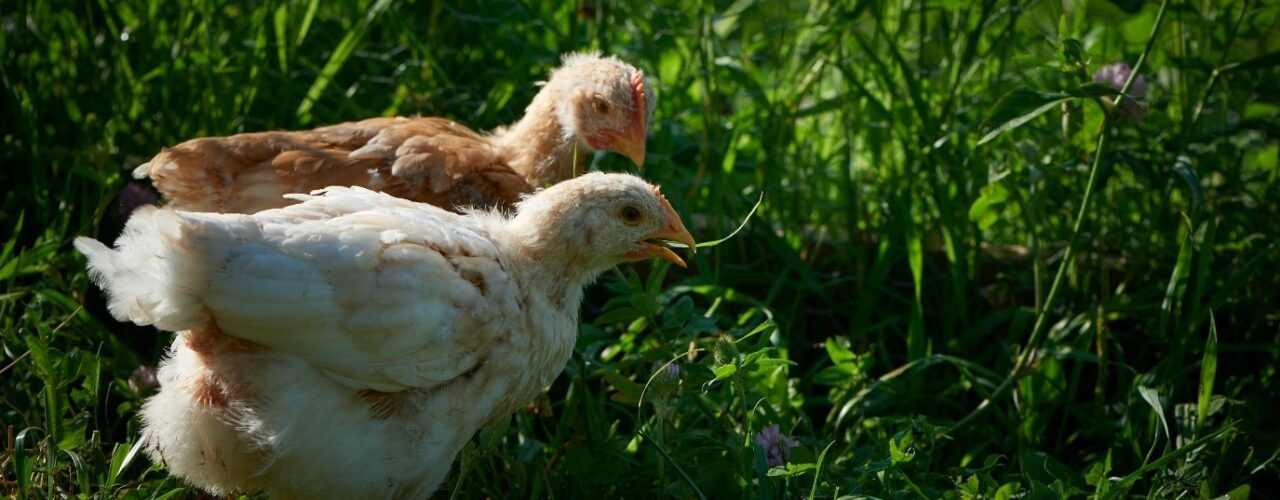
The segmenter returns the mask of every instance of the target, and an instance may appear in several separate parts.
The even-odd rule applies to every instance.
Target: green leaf
[[[22,227],[25,220],[26,211],[20,211],[15,224],[12,229],[12,236],[6,242],[0,252],[0,267],[9,268],[10,257],[13,255],[13,251],[18,242],[19,237],[22,233]]]
[[[1112,96],[1118,95],[1119,91],[1110,84],[1102,82],[1088,82],[1078,87],[1068,90],[1067,94],[1075,97],[1086,98]]]
[[[721,37],[725,37],[731,34],[739,25],[739,20],[743,12],[756,4],[759,0],[738,0],[732,4],[726,9],[718,13],[717,19],[712,23],[714,32]]]
[[[766,474],[770,477],[784,477],[788,478],[798,476],[804,474],[817,468],[816,464],[812,463],[796,464],[789,463],[784,467],[775,467],[770,469]]]
[[[319,0],[311,0],[304,15],[295,40],[293,45],[298,46],[302,44],[306,37],[313,20],[318,7]]]
[[[916,222],[906,223],[906,244],[909,268],[912,276],[913,288],[913,307],[909,317],[907,347],[907,354],[909,359],[918,359],[924,357],[928,351],[928,343],[924,329],[923,283],[923,244]]]
[[[642,312],[631,306],[624,306],[602,313],[591,323],[598,326],[627,323],[644,316]]]
[[[814,374],[811,380],[816,384],[829,385],[840,385],[849,383],[853,377],[854,372],[850,364],[844,365],[835,365],[826,367]]]
[[[134,462],[146,441],[145,439],[139,438],[133,445],[129,447],[126,453],[116,463],[116,457],[113,456],[114,473],[117,478]]]
[[[1032,120],[1061,103],[1074,98],[1070,94],[1059,92],[1043,92],[1030,87],[1021,87],[1006,94],[997,101],[982,128],[990,130],[978,143],[979,146],[986,144],[1005,132],[1012,130]]]
[[[1138,391],[1140,395],[1152,408],[1158,417],[1164,436],[1168,439],[1170,435],[1168,423],[1166,418],[1161,399],[1156,389],[1146,386],[1139,386]]]
[[[817,461],[817,466],[809,497],[809,500],[814,500],[816,494],[818,490],[819,480],[821,476],[822,466],[825,462],[825,458],[829,450],[836,443],[833,441],[827,445],[820,454]]]
[[[661,292],[665,277],[671,266],[665,263],[662,263],[653,267],[645,281],[644,291],[650,298],[649,302],[653,302],[653,298],[656,298]]]
[[[1223,67],[1222,71],[1247,71],[1267,69],[1280,65],[1280,51],[1274,51],[1269,53],[1237,63],[1233,63]]]
[[[968,214],[970,220],[978,225],[980,229],[986,230],[993,226],[999,219],[1000,212],[997,208],[1009,198],[1009,193],[999,181],[987,185],[981,189],[981,194],[971,206]]]
[[[1126,494],[1131,487],[1141,478],[1148,473],[1163,468],[1170,463],[1193,451],[1199,450],[1204,446],[1219,439],[1228,431],[1234,428],[1235,422],[1220,428],[1209,434],[1184,445],[1148,463],[1114,483],[1112,489],[1101,498],[1106,499],[1120,497]]]
[[[734,375],[738,370],[738,365],[730,363],[719,366],[714,369],[713,372],[715,376],[715,381],[724,380]]]
[[[44,274],[46,270],[46,263],[49,257],[55,254],[58,249],[57,245],[49,244],[41,244],[32,248],[20,251],[17,256],[0,261],[0,281],[7,280],[14,276],[37,274]]]
[[[841,344],[837,337],[833,336],[827,338],[824,343],[826,351],[833,364],[839,365],[853,362],[856,358],[855,354],[848,348]]]
[[[1237,269],[1220,289],[1216,291],[1210,303],[1209,308],[1220,307],[1230,299],[1235,297],[1238,290],[1250,282],[1250,278],[1255,277],[1258,267],[1265,262],[1268,262],[1267,257],[1275,250],[1280,247],[1280,242],[1271,242],[1242,265],[1237,267]]]
[[[817,103],[807,107],[799,109],[792,117],[797,119],[829,112],[842,110],[846,108],[850,100],[856,98],[853,92],[849,92]]]
[[[287,36],[287,29],[289,16],[288,3],[283,3],[274,12],[273,18],[279,68],[282,73],[287,73],[288,69],[288,62],[287,58],[288,44],[286,40]]]
[[[902,450],[899,448],[897,439],[889,439],[890,455],[893,464],[902,464],[909,463],[915,456],[915,449]]]
[[[79,368],[79,376],[83,378],[82,386],[88,396],[89,400],[96,401],[99,397],[101,374],[101,358],[94,356],[85,358]]]
[[[1079,40],[1072,38],[1062,40],[1062,51],[1064,58],[1069,64],[1078,65],[1083,65],[1085,62],[1085,58],[1083,45]]]
[[[609,366],[596,362],[595,365],[599,368],[600,372],[604,377],[622,396],[621,402],[628,403],[639,403],[644,389],[641,385],[625,377]]]
[[[176,497],[181,494],[191,494],[186,488],[177,488],[172,490],[171,490],[162,495],[155,497],[155,500],[168,500]],[[245,498],[244,496],[239,498]]]
[[[1174,264],[1174,271],[1169,277],[1169,283],[1165,287],[1165,298],[1160,305],[1160,335],[1169,335],[1169,327],[1178,317],[1179,306],[1183,301],[1183,295],[1187,294],[1187,277],[1190,273],[1190,266],[1192,266],[1192,255],[1194,251],[1194,243],[1193,232],[1195,228],[1188,228],[1188,234],[1184,236],[1178,250],[1178,260]]]
[[[317,76],[295,114],[303,124],[310,121],[310,111],[334,77],[354,51],[373,20],[391,4],[391,0],[377,0],[369,9],[354,29],[350,30],[334,49],[325,65]],[[300,38],[306,34],[300,32]]]
[[[1095,495],[1100,496],[1105,493],[1110,482],[1109,479],[1111,470],[1111,451],[1109,450],[1104,461],[1095,462],[1087,471],[1085,477],[1086,484],[1091,485],[1095,487]]]
[[[47,386],[56,385],[55,378],[54,362],[47,349],[43,341],[38,337],[34,335],[26,335],[25,340],[27,345],[32,359],[36,367],[36,374],[43,380]],[[50,386],[50,390],[55,389]]]
[[[775,329],[776,325],[770,320],[766,320],[761,323],[744,335],[736,340],[734,340],[734,344],[739,343],[758,334]]]
[[[1247,500],[1250,498],[1251,488],[1249,484],[1244,484],[1232,490],[1226,494],[1218,498],[1218,500]]]
[[[693,314],[693,301],[687,294],[680,297],[675,304],[665,311],[676,325],[682,325],[689,321]]]
[[[1192,214],[1203,204],[1202,183],[1192,167],[1190,158],[1185,155],[1180,155],[1175,163],[1173,170],[1188,186],[1191,192],[1193,201],[1192,208]]]
[[[25,497],[32,485],[31,481],[38,458],[39,443],[35,439],[34,434],[43,430],[35,427],[29,427],[22,430],[17,434],[13,451],[13,458],[16,475],[19,497]],[[37,454],[29,454],[34,450]]]
[[[758,370],[761,370],[783,365],[796,366],[795,362],[786,359],[778,358],[763,358],[758,360],[754,363],[754,367]]]
[[[667,461],[672,464],[686,482],[686,483],[701,500],[706,500],[706,496],[701,491],[693,480],[675,460],[670,455],[660,443],[649,436],[643,430],[637,430],[637,433],[654,446]]]
[[[1213,392],[1217,366],[1217,339],[1216,322],[1211,309],[1209,318],[1210,330],[1201,364],[1200,383],[1198,393],[1196,429],[1203,429],[1209,415],[1211,397]]]
[[[1037,483],[1048,486],[1045,490],[1051,490],[1059,492],[1059,498],[1071,498],[1073,493],[1082,492],[1087,485],[1086,477],[1077,469],[1069,466],[1048,453],[1035,450],[1027,450],[1019,455],[1020,465],[1025,472],[1027,478]],[[1034,494],[1031,498],[1037,498]]]
[[[69,460],[70,466],[70,474],[76,478],[76,482],[80,487],[81,491],[89,491],[90,487],[89,480],[89,475],[92,473],[83,458],[80,454],[66,449],[62,449],[61,454],[66,456]]]
[[[760,350],[746,355],[743,359],[741,363],[742,366],[748,366],[754,363],[758,360],[766,355],[774,349],[772,348],[765,348]]]
[[[1192,234],[1188,234],[1183,237],[1175,265],[1166,287],[1165,294],[1161,306],[1159,322],[1159,334],[1165,336],[1169,336],[1169,328],[1177,317],[1177,312],[1185,294],[1187,278],[1189,274],[1194,245]],[[1194,228],[1188,228],[1189,233]]]

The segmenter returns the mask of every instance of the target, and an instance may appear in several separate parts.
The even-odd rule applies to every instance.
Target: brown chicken
[[[596,54],[569,54],[536,96],[519,122],[484,135],[443,117],[375,118],[303,131],[276,131],[194,139],[167,149],[133,171],[135,178],[149,177],[173,207],[192,211],[250,213],[297,203],[283,194],[308,192],[330,186],[359,186],[452,210],[467,206],[511,208],[521,195],[574,176],[593,150],[617,151],[629,157],[638,165],[643,165],[648,122],[654,103],[653,91],[641,71],[615,57],[602,57]]]

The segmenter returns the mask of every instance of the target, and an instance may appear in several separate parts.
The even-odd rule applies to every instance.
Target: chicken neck
[[[578,172],[584,171],[592,149],[578,140],[575,133],[566,129],[556,108],[561,93],[557,88],[546,87],[536,95],[523,116],[518,122],[495,132],[495,144],[508,160],[511,166],[535,188],[541,188],[575,176],[575,166]]]

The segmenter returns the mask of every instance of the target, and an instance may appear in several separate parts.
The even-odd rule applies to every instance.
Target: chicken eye
[[[607,115],[610,111],[610,106],[608,102],[602,97],[597,96],[593,100],[593,104],[594,108],[597,113]]]
[[[621,212],[621,217],[627,224],[632,225],[639,223],[640,219],[640,211],[633,206],[625,206]]]

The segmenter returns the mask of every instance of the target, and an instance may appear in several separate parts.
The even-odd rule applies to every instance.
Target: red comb
[[[638,127],[638,130],[645,130],[647,123],[648,108],[646,92],[646,83],[642,71],[638,70],[633,73],[630,81],[633,100],[635,107],[633,117],[633,124]]]

